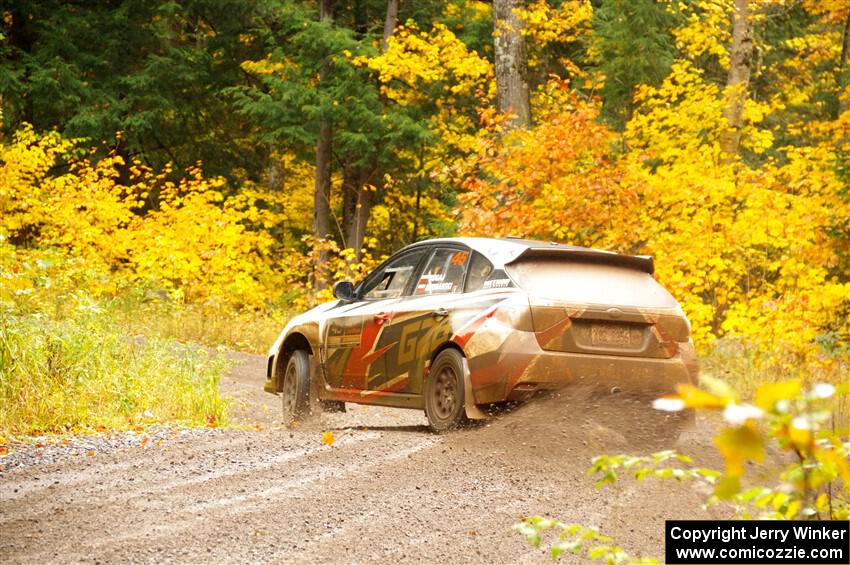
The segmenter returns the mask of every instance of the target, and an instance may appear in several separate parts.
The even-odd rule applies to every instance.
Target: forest
[[[667,518],[848,519],[850,508],[850,1],[837,0],[0,0],[0,485],[0,553],[16,562],[96,561],[524,562],[575,554],[608,563],[656,563],[664,530]],[[655,276],[683,307],[700,361],[699,380],[639,403],[604,390],[604,402],[575,388],[504,411],[450,434],[430,434],[420,413],[339,401],[308,423],[284,421],[287,397],[263,393],[270,347],[288,319],[332,298],[335,281],[357,281],[404,244],[446,236],[517,236],[655,257]],[[302,377],[314,371],[307,351],[299,350]]]
[[[846,379],[850,300],[850,10],[845,0],[422,0],[260,0],[14,1],[0,2],[0,112],[0,305],[6,339],[50,350],[51,324],[77,323],[86,316],[113,320],[122,331],[264,351],[287,316],[328,298],[334,280],[357,280],[381,258],[418,239],[455,235],[519,236],[655,256],[659,280],[683,303],[706,367],[741,383],[811,374],[834,382]]]

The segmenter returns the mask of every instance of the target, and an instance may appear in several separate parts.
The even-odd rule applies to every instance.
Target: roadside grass
[[[220,348],[263,354],[273,342],[286,320],[272,314],[235,310],[220,304],[187,304],[158,289],[123,281],[97,261],[67,258],[55,250],[18,250],[0,240],[0,438],[32,435],[116,431],[150,425],[217,426],[228,425],[228,400],[219,395],[218,383],[230,365],[223,356],[208,351]]]
[[[742,400],[752,401],[756,390],[760,385],[798,379],[808,388],[820,383],[842,384],[850,380],[850,366],[848,366],[846,353],[825,350],[821,360],[789,359],[782,363],[774,357],[745,346],[735,340],[728,338],[722,338],[717,340],[709,353],[700,358],[700,374],[710,376],[724,381],[740,394]],[[834,399],[832,411],[835,426],[841,429],[850,430],[850,397],[844,395]]]
[[[165,299],[143,300],[130,296],[115,300],[110,307],[129,333],[174,340],[181,342],[250,353],[265,354],[285,325],[288,314],[249,311],[244,312],[208,305],[183,304]]]
[[[140,426],[162,423],[191,426],[220,425],[227,423],[227,400],[219,395],[217,385],[227,366],[225,359],[212,356],[201,348],[184,346],[166,338],[131,338],[114,316],[94,306],[73,316],[56,319],[40,314],[0,314],[0,434],[14,437],[50,433],[70,433],[128,429]]]

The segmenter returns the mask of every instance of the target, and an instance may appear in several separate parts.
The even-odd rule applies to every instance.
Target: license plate
[[[591,326],[591,345],[598,346],[633,347],[639,346],[642,340],[641,331],[636,328],[622,325],[600,324],[595,324]]]

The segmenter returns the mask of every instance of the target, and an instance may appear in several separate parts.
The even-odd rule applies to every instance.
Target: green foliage
[[[725,471],[721,471],[694,466],[692,458],[667,450],[644,456],[620,455],[601,455],[594,458],[588,474],[597,477],[596,488],[615,483],[619,473],[628,473],[640,482],[651,476],[663,480],[696,481],[712,486],[713,492],[706,500],[706,507],[723,502],[731,504],[739,518],[784,520],[799,519],[850,519],[850,442],[847,438],[850,428],[836,421],[835,411],[841,401],[850,394],[850,381],[838,386],[819,384],[807,389],[797,380],[763,384],[755,392],[754,405],[741,402],[733,389],[721,381],[706,378],[706,391],[687,385],[680,386],[678,396],[657,400],[656,407],[667,410],[693,409],[722,412],[726,423],[715,435],[715,444],[725,463]],[[551,548],[552,558],[557,558],[566,550],[608,563],[647,563],[652,561],[634,559],[620,549],[609,545],[591,547],[591,542],[612,542],[609,538],[600,535],[596,529],[535,516],[524,520],[513,527],[535,547],[540,545],[542,532],[552,529],[561,531]],[[755,480],[745,476],[746,460],[760,461],[766,450],[787,454],[778,470],[773,467],[766,469]],[[746,477],[757,484],[745,484]]]
[[[18,258],[9,245],[0,241],[0,436],[131,428],[158,423],[200,426],[227,422],[227,400],[218,395],[218,381],[228,368],[224,359],[196,346],[182,344],[160,332],[146,331],[142,297],[145,291],[122,289],[103,264],[79,258],[70,260],[58,251],[42,252],[35,256]],[[141,298],[117,300],[114,294]]]
[[[598,68],[606,78],[600,93],[604,101],[603,116],[612,123],[620,127],[630,118],[633,106],[632,99],[635,88],[639,85],[658,85],[669,74],[674,58],[674,48],[671,30],[676,23],[675,17],[668,11],[665,3],[654,0],[604,0],[594,13],[595,48],[598,53]]]
[[[251,183],[288,195],[301,190],[302,168],[312,162],[320,123],[330,122],[333,129],[333,170],[353,193],[372,186],[375,205],[403,190],[403,211],[420,217],[418,228],[402,233],[404,243],[442,230],[443,217],[432,217],[433,207],[418,208],[419,199],[451,203],[455,192],[433,178],[433,149],[439,142],[430,119],[446,98],[430,91],[425,104],[402,106],[386,99],[376,73],[354,59],[378,54],[387,2],[374,0],[335,4],[331,22],[319,22],[316,3],[293,0],[264,0],[249,3],[226,0],[153,1],[82,5],[51,0],[47,2],[15,2],[3,10],[0,25],[0,86],[5,135],[9,137],[25,123],[32,124],[37,134],[55,129],[65,137],[82,138],[95,147],[94,160],[118,154],[127,164],[135,159],[158,171],[171,162],[174,175],[202,161],[205,172],[229,180],[228,192],[244,192]],[[471,43],[485,51],[490,44],[491,22],[477,1],[461,7],[429,2],[402,3],[399,22],[415,21],[427,29],[444,17]],[[461,98],[454,103],[471,127],[476,124],[475,103]],[[273,232],[279,242],[289,244],[306,234],[293,229]],[[339,199],[333,203],[341,233],[351,211],[340,212]],[[145,207],[158,207],[156,190],[150,192]],[[294,167],[280,163],[295,157]],[[390,251],[390,241],[381,251]]]
[[[235,86],[227,90],[236,110],[251,123],[259,139],[312,160],[321,125],[329,123],[333,136],[334,169],[340,174],[343,191],[350,194],[365,191],[376,194],[372,199],[382,202],[392,198],[397,187],[402,187],[408,195],[417,187],[419,191],[435,192],[435,183],[423,173],[423,157],[439,140],[429,121],[444,100],[431,89],[420,104],[400,104],[388,97],[376,72],[363,62],[378,56],[383,13],[356,5],[351,13],[340,6],[332,22],[318,22],[314,11],[295,10],[279,32],[288,37],[285,45],[272,48],[266,56],[243,62],[242,68],[252,79],[249,83]],[[342,205],[343,225],[351,213]],[[343,24],[348,19],[354,19],[353,27]],[[414,207],[406,202],[404,211]],[[411,234],[405,234],[407,243],[411,241]]]
[[[599,475],[596,485],[597,489],[607,484],[613,484],[617,479],[617,471],[621,470],[632,473],[635,479],[642,481],[649,477],[683,480],[700,479],[712,484],[723,474],[714,470],[703,468],[680,468],[658,467],[663,463],[670,461],[692,464],[692,459],[686,456],[678,454],[670,450],[666,450],[646,456],[621,455],[615,456],[601,455],[594,458],[591,467],[588,472],[589,475]]]
[[[242,311],[226,308],[213,304],[208,305],[176,302],[165,297],[134,292],[110,301],[107,307],[131,335],[141,335],[163,339],[172,339],[185,344],[196,344],[214,348],[222,348],[259,354],[265,354],[292,313],[286,310]]]
[[[127,335],[123,326],[79,294],[75,299],[77,314],[71,318],[59,319],[33,315],[18,315],[5,311],[0,316],[0,432],[12,435],[71,432],[98,429],[123,429],[154,423],[174,423],[198,426],[226,421],[226,401],[218,395],[217,385],[226,365],[201,349],[182,346],[171,340],[153,339],[135,339]]]
[[[179,169],[203,160],[211,171],[229,176],[238,171],[258,171],[264,166],[266,149],[241,135],[242,123],[230,108],[222,89],[243,80],[241,61],[259,55],[265,46],[260,37],[287,13],[278,9],[280,2],[248,3],[229,0],[196,0],[179,3],[163,0],[147,2],[123,2],[80,4],[55,1],[41,2],[13,2],[4,13],[6,37],[1,47],[5,55],[0,66],[0,88],[4,93],[3,106],[6,133],[16,130],[22,121],[33,124],[39,131],[57,128],[69,137],[84,137],[103,144],[102,154],[114,147],[105,147],[118,130],[125,135],[116,147],[124,155],[142,155],[147,163],[160,167],[171,160]]]
[[[535,516],[524,520],[514,525],[514,530],[526,537],[529,543],[535,547],[540,547],[543,535],[550,530],[556,532],[557,540],[550,547],[550,554],[553,560],[557,559],[566,553],[587,557],[592,560],[598,560],[608,564],[623,563],[630,563],[638,565],[648,565],[659,564],[657,560],[646,558],[636,558],[628,554],[622,549],[611,544],[612,540],[608,537],[600,534],[596,528],[587,527],[574,523],[563,523],[558,521]]]

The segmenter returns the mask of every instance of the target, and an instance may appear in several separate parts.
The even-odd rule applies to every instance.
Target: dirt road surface
[[[348,405],[347,413],[325,414],[317,422],[292,431],[280,428],[278,399],[262,391],[265,358],[239,354],[237,367],[220,387],[235,398],[235,420],[246,428],[128,435],[112,444],[96,438],[82,448],[48,444],[27,460],[0,472],[0,559],[5,563],[82,562],[503,563],[549,563],[546,552],[531,547],[510,528],[520,517],[541,514],[600,528],[631,554],[662,557],[664,519],[712,517],[699,508],[705,492],[688,483],[624,480],[598,491],[586,472],[593,454],[646,453],[660,447],[654,432],[642,442],[643,419],[615,402],[610,410],[623,425],[618,432],[597,422],[585,406],[568,402],[531,404],[478,426],[445,435],[430,434],[420,412]],[[710,463],[711,426],[700,420],[676,441],[677,448]],[[336,441],[331,447],[320,442],[324,431],[332,431]]]

